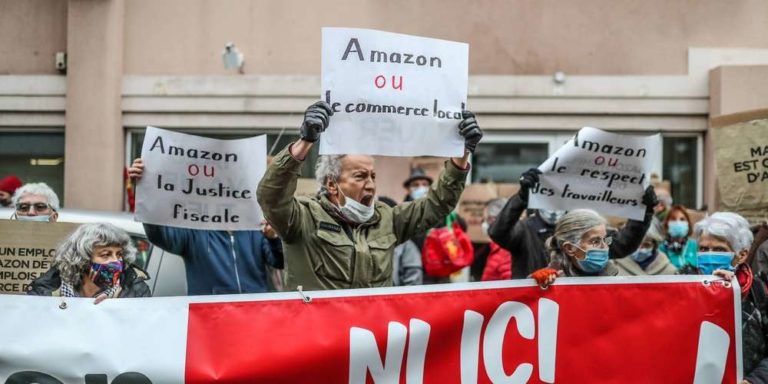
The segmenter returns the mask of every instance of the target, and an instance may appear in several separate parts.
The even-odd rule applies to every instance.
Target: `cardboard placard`
[[[51,266],[54,258],[57,245],[75,230],[80,224],[66,223],[33,222],[12,220],[0,220],[0,294],[24,294],[30,282],[46,272]]]
[[[752,222],[756,222],[765,217],[768,209],[768,109],[759,111],[754,111],[718,117],[712,121],[717,164],[718,185],[720,193],[719,210],[725,210],[739,213]]]

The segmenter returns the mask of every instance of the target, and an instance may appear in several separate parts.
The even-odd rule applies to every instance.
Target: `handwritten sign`
[[[713,134],[716,152],[718,182],[720,193],[720,209],[737,212],[755,221],[765,217],[765,211],[768,207],[768,110],[763,110],[724,116],[713,120]]]
[[[256,188],[266,169],[266,136],[235,140],[218,140],[148,127],[142,147],[142,155],[145,165],[144,174],[137,185],[136,220],[147,223],[190,228],[224,230],[254,230],[259,229],[263,214],[256,200]]]
[[[542,172],[540,183],[531,190],[529,207],[559,210],[571,210],[577,208],[589,208],[605,214],[639,220],[643,219],[646,207],[642,203],[642,196],[650,181],[649,174],[661,143],[659,134],[648,136],[624,135],[606,132],[595,128],[584,127],[539,167]]]
[[[80,224],[17,221],[13,220],[0,220],[0,294],[16,294],[25,293],[29,283],[47,271],[52,265],[57,245],[76,229]]]
[[[320,154],[360,154],[402,156],[462,156],[464,149],[463,140],[457,132],[467,97],[468,67],[468,44],[364,29],[322,28],[322,98],[332,106],[334,113],[327,131],[320,138]]]

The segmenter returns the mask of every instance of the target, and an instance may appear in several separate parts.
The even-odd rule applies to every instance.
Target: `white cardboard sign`
[[[530,192],[529,207],[558,210],[572,210],[578,208],[589,208],[607,215],[643,220],[646,207],[641,201],[645,189],[650,183],[649,175],[661,144],[659,134],[645,136],[616,134],[589,127],[584,127],[539,167],[542,172],[539,183]]]
[[[256,199],[256,189],[266,169],[266,136],[234,140],[217,140],[150,127],[148,126],[142,148],[142,156],[145,166],[144,172],[137,185],[136,209],[135,216],[137,221],[159,225],[214,230],[259,230],[263,215]]]
[[[458,124],[462,120],[461,113],[466,104],[468,76],[468,44],[365,29],[337,28],[322,28],[322,98],[335,109],[329,127],[320,137],[320,154],[361,154],[399,156],[417,156],[426,155],[446,157],[463,155],[464,143],[458,132]]]

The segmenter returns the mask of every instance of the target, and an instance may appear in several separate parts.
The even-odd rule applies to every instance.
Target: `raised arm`
[[[328,127],[330,116],[334,113],[327,103],[320,101],[310,106],[305,112],[304,120],[300,129],[300,139],[287,147],[276,156],[259,184],[257,192],[257,199],[267,219],[284,241],[291,242],[299,232],[301,223],[301,207],[294,197],[300,170],[303,161],[320,135]]]

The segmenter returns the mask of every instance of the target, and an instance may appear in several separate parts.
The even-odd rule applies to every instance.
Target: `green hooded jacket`
[[[294,196],[302,162],[292,157],[288,147],[276,155],[258,187],[257,198],[266,218],[281,237],[283,244],[286,274],[286,288],[292,290],[302,285],[305,290],[343,289],[392,286],[392,259],[395,246],[406,241],[416,235],[427,231],[436,224],[443,221],[456,205],[463,190],[468,170],[461,170],[449,160],[439,178],[426,197],[413,202],[403,203],[393,208],[375,201],[375,214],[368,222],[358,225],[351,225],[338,214],[338,208],[323,195],[311,198]]]

